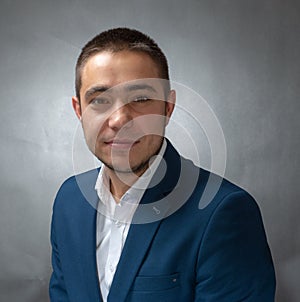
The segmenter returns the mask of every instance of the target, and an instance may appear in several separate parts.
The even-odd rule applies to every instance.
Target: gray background
[[[277,301],[299,302],[300,283],[299,162],[300,26],[300,2],[296,0],[230,0],[168,1],[95,1],[16,1],[2,0],[0,6],[0,118],[1,122],[0,133],[1,142],[0,181],[1,198],[0,209],[0,280],[0,301],[25,302],[47,301],[47,287],[51,269],[50,262],[49,228],[53,199],[59,186],[64,179],[74,173],[72,159],[73,136],[78,123],[71,109],[71,97],[73,93],[74,67],[81,46],[89,39],[102,30],[120,25],[134,27],[146,32],[159,42],[169,59],[172,79],[184,84],[200,93],[210,104],[222,125],[226,140],[228,153],[226,177],[245,188],[255,197],[261,208],[270,245],[275,263],[278,283]]]

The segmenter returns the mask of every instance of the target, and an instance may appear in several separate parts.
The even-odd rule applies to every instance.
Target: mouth
[[[104,143],[112,148],[120,150],[127,150],[131,148],[140,142],[137,139],[137,141],[122,139],[118,139],[114,140],[111,140]]]

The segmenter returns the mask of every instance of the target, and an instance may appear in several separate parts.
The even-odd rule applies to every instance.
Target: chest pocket
[[[133,285],[131,289],[131,291],[142,292],[151,292],[171,290],[172,289],[180,286],[180,277],[179,273],[175,273],[170,275],[147,276],[137,276]]]

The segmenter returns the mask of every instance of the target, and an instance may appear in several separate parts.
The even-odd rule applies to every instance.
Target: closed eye
[[[131,101],[135,102],[142,103],[152,100],[152,99],[146,96],[140,96],[136,97]]]

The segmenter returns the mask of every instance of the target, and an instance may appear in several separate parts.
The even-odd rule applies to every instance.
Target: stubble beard
[[[159,152],[162,146],[164,137],[162,135],[161,142],[155,151],[146,158],[136,165],[128,168],[123,168],[123,169],[117,166],[115,166],[108,162],[100,156],[95,155],[98,159],[100,161],[109,169],[114,172],[118,173],[127,174],[133,174],[133,173],[139,176],[143,174],[147,169],[149,167],[150,163],[152,157],[157,155]]]

